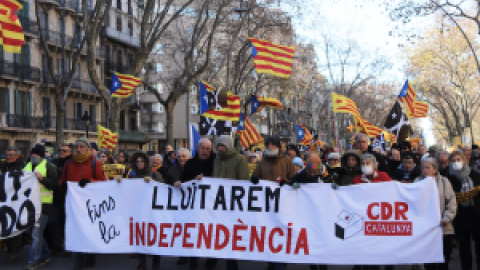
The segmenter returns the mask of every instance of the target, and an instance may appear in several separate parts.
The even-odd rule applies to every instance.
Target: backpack
[[[93,158],[91,160],[91,166],[93,171],[94,177],[95,179],[96,177],[96,160],[97,159]],[[64,172],[68,177],[68,167],[72,159],[69,159],[65,165],[64,168]]]

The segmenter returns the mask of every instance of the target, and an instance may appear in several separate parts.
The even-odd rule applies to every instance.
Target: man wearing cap
[[[437,150],[438,151],[439,151],[439,147],[435,145],[431,146],[430,146],[428,150],[429,157],[435,158]]]
[[[93,157],[89,150],[90,150],[90,146],[89,141],[85,138],[80,138],[75,143],[74,153],[71,159],[66,162],[60,181],[60,185],[65,189],[67,180],[69,182],[77,183],[81,187],[85,187],[88,183],[95,182],[105,181],[104,174],[101,162]],[[81,253],[77,253],[75,261],[74,270],[79,270],[87,267],[91,267],[95,265],[95,258],[93,254]]]
[[[58,177],[56,167],[45,159],[45,149],[43,145],[37,144],[31,151],[30,160],[23,169],[25,171],[34,172],[35,175],[40,185],[40,189],[42,205],[42,212],[40,218],[31,230],[32,242],[29,254],[29,261],[26,270],[35,269],[44,265],[50,261],[50,251],[46,242],[43,236],[44,230],[46,226],[53,201],[53,191],[58,185]]]
[[[98,152],[98,147],[96,143],[90,143],[90,153],[95,156],[97,156]]]

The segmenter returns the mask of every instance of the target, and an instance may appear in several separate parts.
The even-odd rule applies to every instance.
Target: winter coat
[[[338,183],[343,177],[345,173],[345,169],[340,166],[340,167],[329,168],[327,164],[325,167],[327,168],[329,183]]]
[[[419,166],[415,164],[414,166],[416,166],[408,173],[403,167],[403,165],[399,165],[401,166],[396,170],[393,173],[391,178],[398,181],[405,181],[409,183],[411,183],[417,178],[421,175],[421,171],[420,166]]]
[[[16,160],[15,162],[11,163],[9,163],[5,162],[5,163],[0,165],[0,174],[4,174],[5,172],[9,172],[20,171],[25,167],[25,163],[21,160]]]
[[[214,161],[217,155],[212,151],[210,154],[208,159],[202,161],[198,156],[197,152],[193,158],[188,160],[185,165],[180,180],[182,183],[188,181],[195,179],[195,177],[201,174],[206,177],[211,177],[213,174],[213,167]]]
[[[83,179],[87,179],[92,182],[96,182],[105,181],[103,168],[101,162],[93,157],[94,156],[89,156],[85,162],[79,164],[74,161],[73,157],[64,164],[63,172],[60,180],[60,184],[67,181],[72,182],[78,182]],[[95,172],[93,171],[92,164],[92,158],[95,163]],[[67,166],[68,162],[69,162],[68,169]]]
[[[343,170],[344,168],[344,173],[340,180],[336,183],[341,186],[347,186],[352,184],[352,180],[356,177],[362,174],[361,167],[361,158],[364,154],[359,150],[355,149],[351,149],[345,153],[341,159],[341,163]],[[357,164],[358,165],[353,168],[348,168],[347,165],[347,161],[349,156],[354,156],[357,160]]]
[[[466,207],[462,205],[457,203],[457,214],[453,221],[453,225],[456,231],[467,231],[471,232],[473,231],[480,232],[480,217],[480,196],[478,195],[474,197],[474,206],[470,206]],[[462,185],[461,181],[454,176],[449,173],[448,166],[447,169],[447,176],[453,188],[454,192],[459,193],[461,192]],[[480,177],[479,173],[474,170],[471,170],[469,176],[472,180],[474,187],[479,186],[480,184]]]
[[[397,170],[401,164],[401,161],[399,161],[387,159],[387,165],[389,168],[389,172],[390,170],[389,176],[394,179],[394,174]]]
[[[172,166],[169,169],[166,174],[165,179],[165,183],[169,185],[174,185],[175,182],[180,180],[181,175],[184,170],[178,163],[177,163]]]
[[[53,188],[53,204],[60,206],[62,206],[65,204],[65,200],[66,192],[63,190],[59,188],[55,188],[54,190]],[[72,156],[68,156],[68,157],[63,159],[61,158],[57,158],[52,160],[53,165],[55,165],[57,171],[57,175],[59,179],[60,179],[63,173],[63,168],[65,164],[71,157]]]
[[[303,169],[292,177],[289,182],[289,184],[297,183],[301,184],[310,183],[331,183],[332,179],[333,178],[324,178],[322,177],[324,176],[320,175],[311,176],[307,169]]]
[[[253,175],[263,180],[267,180],[271,181],[276,182],[279,177],[283,180],[288,181],[295,175],[295,171],[293,163],[290,157],[286,156],[280,153],[277,158],[273,159],[266,157],[263,158],[258,165]]]
[[[372,183],[376,183],[390,181],[392,180],[387,173],[379,171],[375,171],[373,175],[373,178],[369,181]],[[356,177],[352,180],[352,184],[358,184],[369,183],[366,181],[363,180],[366,179],[367,179],[363,174]]]
[[[163,183],[164,182],[162,177],[159,173],[155,172],[152,172],[151,167],[150,159],[146,153],[142,151],[138,151],[133,154],[130,159],[130,170],[127,175],[128,178],[139,178],[150,177],[155,181]],[[143,170],[139,170],[137,166],[136,161],[138,157],[142,157],[143,158],[145,162]]]
[[[454,234],[453,221],[456,215],[457,211],[457,203],[455,194],[449,180],[445,177],[437,173],[435,179],[439,193],[440,210],[442,218],[442,220],[448,222],[448,224],[442,227],[444,235],[449,235]],[[414,180],[414,183],[421,181],[425,179],[422,175]]]
[[[248,167],[248,163],[245,157],[239,153],[237,149],[232,149],[226,151],[222,153],[217,154],[213,164],[213,173],[212,177],[218,178],[222,178],[238,180],[246,180],[250,179],[249,174]]]
[[[46,168],[46,177],[43,178],[42,181],[39,181],[45,188],[54,191],[58,189],[60,189],[59,186],[59,179],[56,166],[52,164],[53,163],[47,161]],[[51,204],[48,204],[42,203],[42,214],[47,215],[51,212]],[[36,165],[35,167],[32,163],[32,172],[35,171]]]

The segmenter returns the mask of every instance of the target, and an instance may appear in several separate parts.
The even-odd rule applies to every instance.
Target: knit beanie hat
[[[302,159],[298,157],[294,157],[296,158],[293,158],[293,164],[299,166],[303,169],[304,169],[304,163]]]
[[[90,144],[87,138],[83,137],[81,138],[80,138],[74,143],[77,144],[82,144],[88,149],[90,148]]]
[[[281,146],[281,142],[279,137],[273,136],[268,138],[267,139],[265,142],[265,146],[268,146],[268,144],[272,144],[278,147],[281,152],[282,147]]]
[[[43,158],[45,157],[45,150],[44,146],[40,144],[36,144],[32,150],[31,149],[31,154],[35,154],[38,155]]]
[[[217,145],[223,145],[229,150],[233,149],[234,145],[233,138],[231,136],[227,135],[222,135],[220,136],[219,136],[217,141]]]
[[[98,147],[96,143],[92,142],[91,144],[90,142],[90,148],[92,148],[96,150],[97,151],[98,151]]]
[[[340,157],[340,154],[337,152],[332,152],[328,155],[328,159],[338,159],[339,161]]]

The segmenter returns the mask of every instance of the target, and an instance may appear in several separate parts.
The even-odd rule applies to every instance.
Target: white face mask
[[[463,165],[463,162],[459,161],[458,162],[454,162],[452,165],[452,167],[454,170],[458,170],[462,169]]]
[[[362,166],[362,172],[366,175],[371,175],[373,172],[373,167],[371,166]]]

